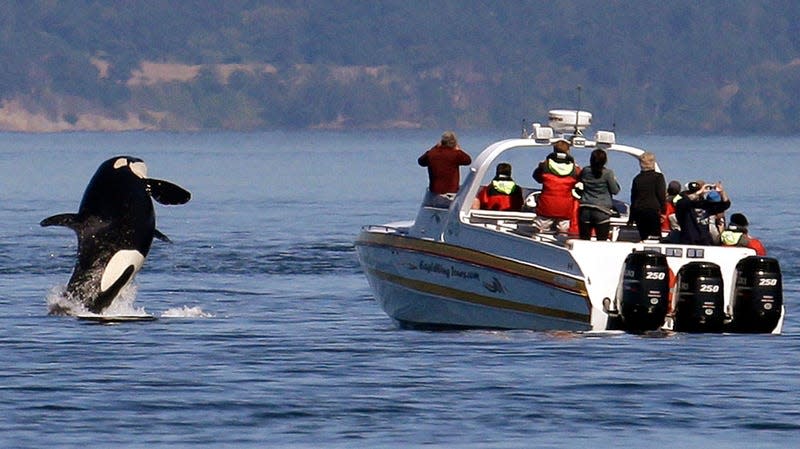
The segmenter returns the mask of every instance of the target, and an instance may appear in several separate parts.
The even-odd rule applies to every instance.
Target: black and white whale
[[[75,231],[78,239],[77,260],[66,290],[67,297],[83,304],[91,312],[101,314],[133,278],[142,266],[151,246],[154,237],[169,242],[168,238],[155,228],[155,213],[151,198],[164,205],[176,205],[188,202],[191,196],[190,192],[172,183],[147,177],[147,167],[141,159],[128,156],[118,156],[103,162],[99,167],[86,188],[77,214],[69,213],[54,215],[41,221],[41,226],[65,226]]]

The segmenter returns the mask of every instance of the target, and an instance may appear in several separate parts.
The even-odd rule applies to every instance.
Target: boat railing
[[[474,223],[484,221],[492,222],[511,223],[530,222],[531,224],[536,216],[535,212],[514,211],[503,211],[479,209],[472,209],[470,212],[470,221]]]
[[[565,236],[539,232],[534,224],[535,212],[529,211],[503,211],[476,209],[472,209],[467,217],[469,224],[479,226],[496,231],[512,233],[539,241],[544,241],[558,244],[563,243],[570,238],[574,238],[578,236]],[[629,224],[627,217],[618,215],[611,218],[610,241],[635,242],[639,241],[638,232],[634,225]]]
[[[536,214],[532,212],[505,211],[478,209],[472,209],[469,214],[468,218],[470,224],[477,225],[497,231],[508,232],[526,237],[534,237],[536,230],[533,225],[533,219],[536,218]]]
[[[542,241],[559,244],[558,236],[546,233],[539,233],[533,223],[536,216],[535,212],[521,211],[503,211],[476,209],[471,209],[468,219],[470,224],[484,227],[495,231],[506,232],[538,241]]]
[[[362,227],[362,231],[365,232],[383,233],[390,234],[408,234],[408,227],[400,227],[388,225],[366,225]]]

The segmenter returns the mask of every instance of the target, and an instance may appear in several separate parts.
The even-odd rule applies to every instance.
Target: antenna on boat
[[[582,136],[582,133],[578,126],[580,121],[581,96],[582,85],[577,85],[578,102],[578,106],[576,111],[576,115],[574,129],[574,135],[578,136]]]

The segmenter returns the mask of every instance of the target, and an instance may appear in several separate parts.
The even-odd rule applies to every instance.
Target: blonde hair
[[[654,170],[656,162],[656,157],[654,153],[647,151],[649,152],[645,152],[639,156],[640,168],[643,170]]]

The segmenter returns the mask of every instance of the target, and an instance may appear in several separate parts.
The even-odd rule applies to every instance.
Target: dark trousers
[[[660,239],[661,233],[661,220],[660,211],[652,209],[633,209],[631,212],[631,221],[636,224],[641,240],[645,240],[649,237],[655,237]]]
[[[582,207],[579,213],[579,238],[585,240],[590,240],[593,229],[597,240],[608,240],[610,225],[610,215],[604,212],[594,208]]]

